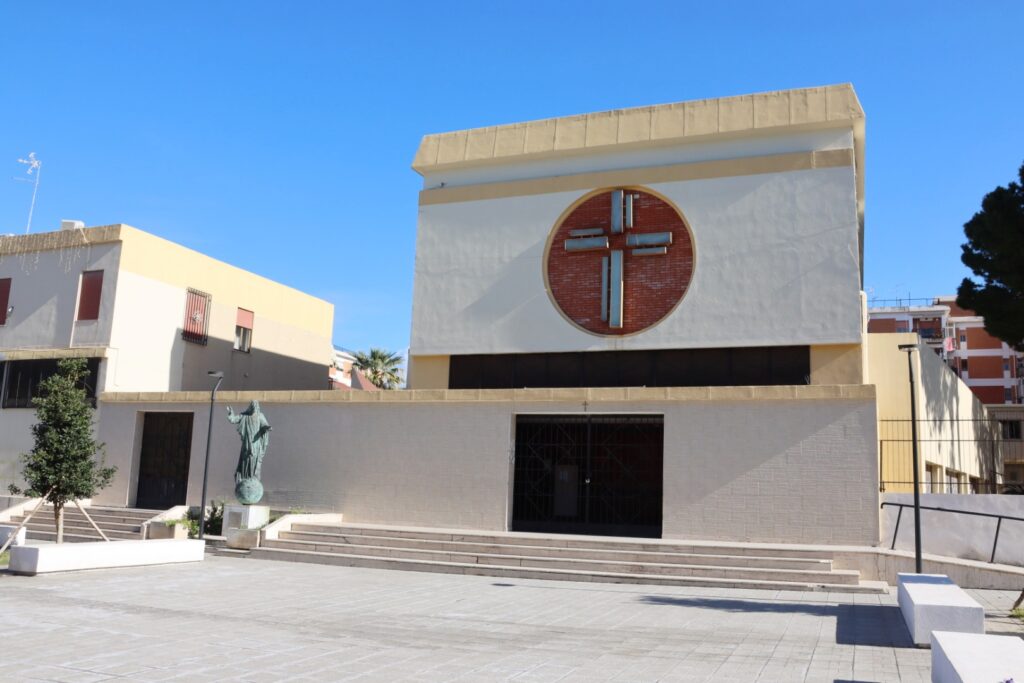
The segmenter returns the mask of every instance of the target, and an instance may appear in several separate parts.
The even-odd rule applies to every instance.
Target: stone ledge
[[[0,360],[16,361],[21,360],[40,360],[74,358],[108,358],[108,347],[69,347],[67,348],[29,348],[0,351]]]
[[[466,389],[456,390],[428,389],[367,392],[358,391],[222,391],[217,394],[218,403],[240,403],[254,400],[269,403],[463,403],[498,402],[558,403],[571,402],[605,403],[610,402],[699,402],[843,400],[873,400],[876,394],[874,385],[784,385],[780,386],[569,388],[535,389]],[[188,391],[184,392],[121,392],[100,394],[100,403],[207,403],[211,397],[207,392]]]

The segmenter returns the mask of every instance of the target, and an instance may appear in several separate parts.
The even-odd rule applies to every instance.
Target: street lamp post
[[[908,374],[910,386],[912,451],[912,458],[914,498],[915,557],[915,570],[916,574],[922,574],[922,552],[920,514],[920,480],[916,417],[916,405],[915,382],[912,359],[914,351],[918,349],[917,344],[902,344],[897,347],[907,353],[908,365]]]
[[[214,407],[216,394],[224,378],[224,371],[207,371],[209,376],[217,380],[211,392],[210,405],[203,476],[202,495],[200,515],[199,539],[204,539],[205,533],[205,519],[207,495],[208,468],[209,464],[210,446],[212,435],[212,428]]]

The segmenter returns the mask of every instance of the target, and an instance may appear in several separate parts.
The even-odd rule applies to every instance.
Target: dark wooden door
[[[160,413],[153,412],[144,414],[143,436],[141,449],[136,507],[147,509],[166,509],[186,502],[193,419],[193,413]]]

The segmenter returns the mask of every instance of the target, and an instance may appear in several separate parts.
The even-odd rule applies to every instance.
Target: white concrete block
[[[65,571],[202,561],[204,557],[205,542],[201,540],[167,540],[136,540],[50,544],[35,546],[20,546],[11,549],[9,569],[12,573],[27,575]]]
[[[920,646],[931,645],[932,631],[948,631],[979,634],[984,634],[984,608],[945,575],[900,573],[897,575],[898,603],[906,624],[915,644]]]
[[[11,535],[18,528],[17,525],[0,525],[0,548],[7,542]],[[26,528],[21,528],[18,532],[16,537],[12,544],[12,547],[24,545],[26,538]]]
[[[259,546],[260,533],[260,529],[245,529],[233,528],[226,531],[226,543],[229,548],[240,550],[250,550]]]
[[[1024,640],[1015,636],[1001,636],[941,631],[935,631],[932,635],[932,683],[993,683],[1013,680],[1024,681]]]
[[[224,536],[231,529],[260,529],[269,522],[270,510],[269,506],[257,505],[248,505],[226,504],[223,509],[223,522]]]

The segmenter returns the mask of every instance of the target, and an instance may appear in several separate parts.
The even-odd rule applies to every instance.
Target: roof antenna
[[[27,159],[19,158],[17,162],[28,166],[26,173],[30,176],[35,175],[34,180],[27,178],[14,178],[23,182],[34,182],[34,187],[30,207],[26,229],[26,234],[30,233],[35,202],[41,175],[41,160],[37,159],[35,152],[30,152]]]

